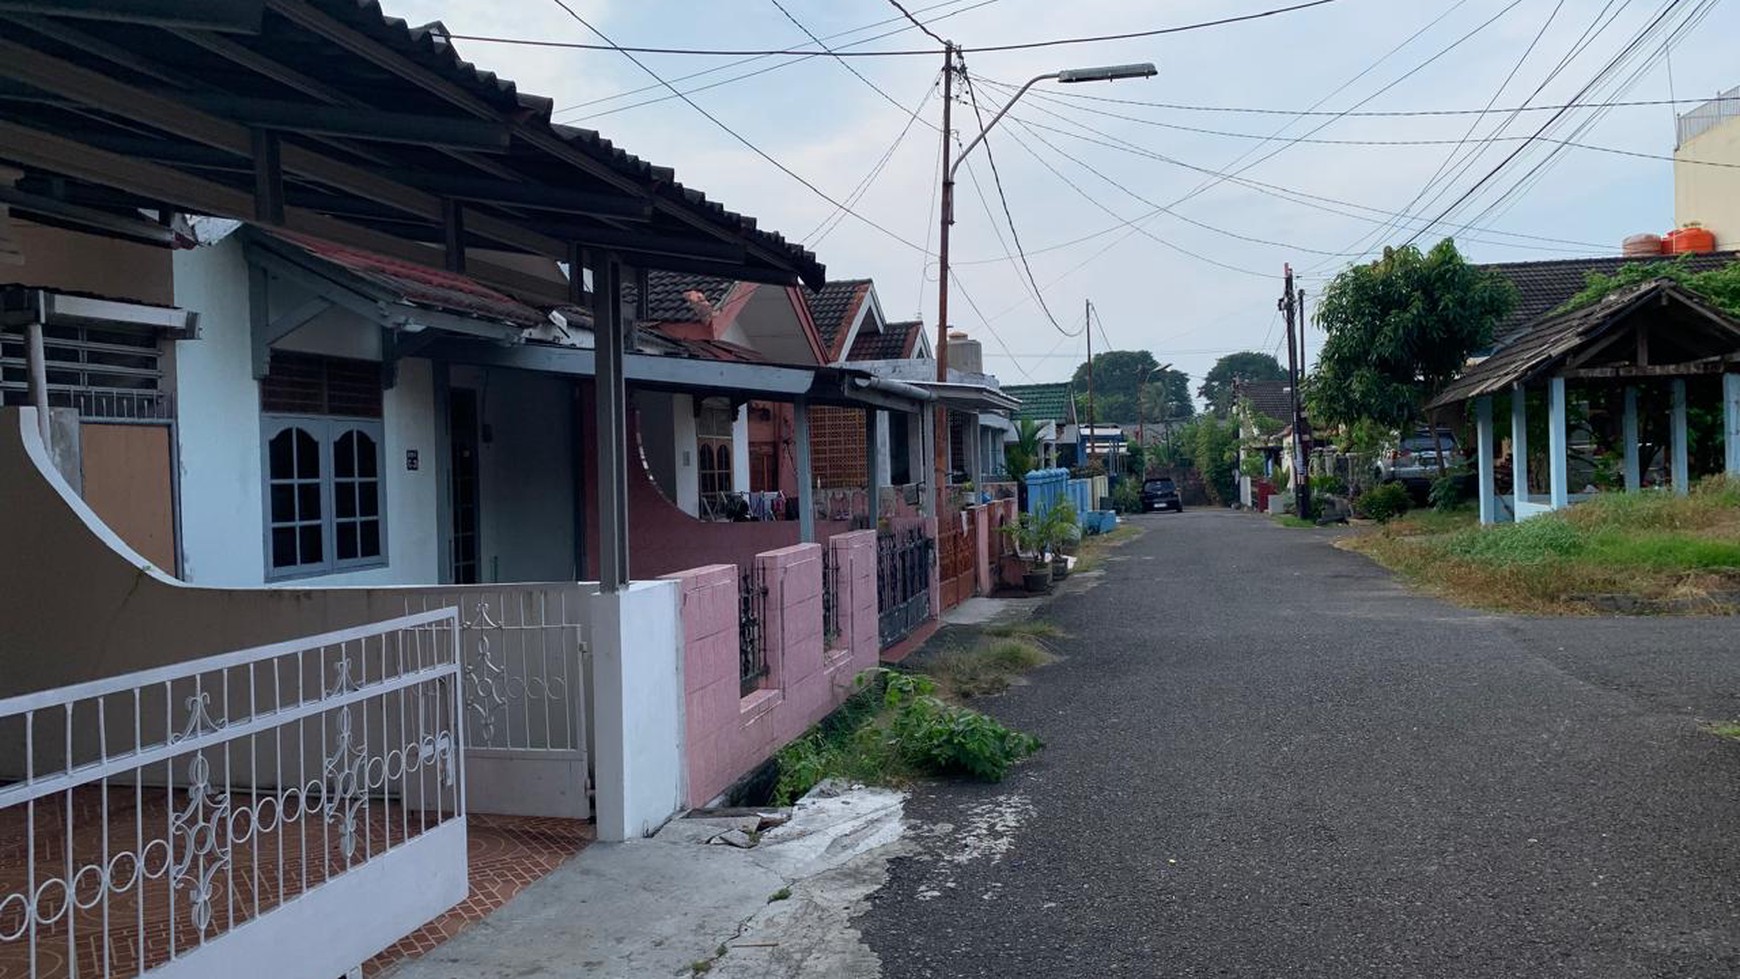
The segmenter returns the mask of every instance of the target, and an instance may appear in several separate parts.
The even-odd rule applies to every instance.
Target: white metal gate
[[[587,672],[584,635],[584,593],[574,584],[459,586],[408,590],[406,612],[452,606],[459,610],[466,715],[467,803],[471,811],[528,816],[551,816],[584,819],[591,816]]]

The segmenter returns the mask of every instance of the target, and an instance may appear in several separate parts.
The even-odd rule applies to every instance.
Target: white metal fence
[[[533,816],[589,817],[591,813],[585,653],[586,594],[578,584],[552,583],[404,589],[406,613],[441,607],[457,607],[461,625],[460,656],[465,697],[469,808],[474,811]]]
[[[465,732],[458,614],[450,607],[332,633],[0,700],[0,745],[12,746],[0,788],[0,976],[133,976],[150,970],[199,975],[239,974],[237,950],[279,945],[303,967],[333,976],[395,940],[464,895]],[[329,924],[355,911],[364,886],[371,915],[364,930]],[[286,974],[284,966],[267,961],[250,970],[261,976]]]

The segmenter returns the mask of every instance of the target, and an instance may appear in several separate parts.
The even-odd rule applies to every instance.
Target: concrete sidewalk
[[[650,839],[592,846],[479,923],[422,958],[402,964],[384,974],[392,979],[530,979],[534,977],[642,977],[708,975],[712,977],[879,976],[880,964],[849,924],[867,896],[885,882],[887,861],[898,849],[903,830],[904,794],[886,790],[822,786],[792,808],[790,821],[760,834],[758,844],[746,849],[707,841],[739,826],[728,819],[676,819]]]

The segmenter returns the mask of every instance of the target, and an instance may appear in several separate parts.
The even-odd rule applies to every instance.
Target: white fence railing
[[[236,975],[244,957],[276,944],[307,973],[336,976],[464,896],[465,733],[458,614],[448,607],[347,630],[0,700],[0,745],[11,746],[0,788],[0,976],[130,976],[161,968],[165,974]],[[355,914],[366,886],[369,928],[309,927]],[[282,965],[266,961],[248,970],[260,976],[287,974]]]
[[[469,810],[520,815],[583,818],[591,816],[587,677],[585,661],[587,594],[579,584],[551,583],[403,588],[405,612],[441,607],[458,608],[465,712]]]

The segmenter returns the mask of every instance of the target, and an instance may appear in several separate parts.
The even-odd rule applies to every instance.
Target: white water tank
[[[983,373],[983,361],[982,346],[980,342],[970,338],[965,331],[951,331],[948,336],[949,366],[956,370],[971,373]]]

